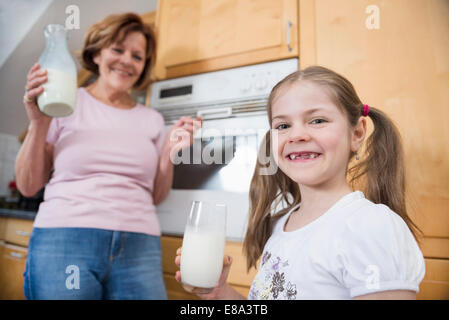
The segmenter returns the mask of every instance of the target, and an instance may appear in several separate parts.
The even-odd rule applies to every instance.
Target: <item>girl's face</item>
[[[273,149],[278,166],[289,177],[300,185],[311,186],[317,186],[329,183],[341,183],[346,180],[346,169],[351,150],[356,152],[364,139],[365,120],[361,118],[355,128],[351,128],[347,117],[329,98],[320,86],[310,82],[303,81],[299,84],[288,85],[280,89],[272,104],[272,128],[278,140],[273,140]],[[359,132],[361,128],[363,132]]]
[[[144,68],[145,64],[146,40],[143,34],[139,32],[130,32],[121,43],[115,43],[101,50],[99,54],[94,58],[94,62],[98,65],[100,77],[109,87],[114,88],[119,91],[125,91],[131,88],[139,78]]]

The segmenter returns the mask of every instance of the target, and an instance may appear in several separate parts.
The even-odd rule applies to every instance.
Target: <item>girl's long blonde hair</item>
[[[401,216],[408,226],[416,239],[420,230],[407,214],[405,198],[405,179],[404,156],[400,135],[395,125],[384,112],[370,106],[368,115],[374,124],[374,130],[367,140],[365,147],[365,157],[347,170],[347,176],[351,185],[363,186],[363,190],[367,199],[375,203],[382,203]],[[247,259],[247,268],[255,267],[276,221],[302,200],[298,184],[288,177],[280,169],[271,175],[260,175],[261,169],[265,168],[274,161],[270,138],[270,131],[268,131],[262,142],[250,187],[250,203],[248,227],[242,248]],[[272,90],[268,99],[267,110],[270,126],[272,121],[272,103],[279,93],[281,88],[306,81],[316,84],[322,87],[332,100],[346,116],[351,127],[355,126],[362,115],[363,105],[351,83],[347,79],[333,71],[321,66],[312,66],[291,74],[279,82]],[[286,205],[279,211],[273,214],[273,205],[278,203],[282,200]],[[270,158],[269,162],[261,161],[267,154]],[[348,159],[348,164],[355,154],[351,152]]]

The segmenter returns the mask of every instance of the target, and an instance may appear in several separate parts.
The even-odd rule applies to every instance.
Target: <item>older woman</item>
[[[73,114],[65,118],[50,118],[39,111],[35,98],[44,90],[41,85],[47,81],[46,72],[36,63],[28,73],[24,103],[30,122],[28,133],[16,160],[16,177],[19,189],[25,195],[32,195],[44,186],[53,171],[35,220],[26,263],[24,290],[27,299],[167,299],[161,267],[160,231],[155,206],[165,198],[171,187],[173,171],[170,155],[192,143],[193,118],[181,118],[165,136],[163,117],[154,110],[135,103],[129,94],[130,89],[147,86],[155,55],[155,38],[150,28],[135,14],[111,15],[88,29],[82,54],[82,62],[85,67],[98,75],[97,80],[85,88],[78,88],[77,104]],[[169,138],[174,133],[183,137],[181,144]]]

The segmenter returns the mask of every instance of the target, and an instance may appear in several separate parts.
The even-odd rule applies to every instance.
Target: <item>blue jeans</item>
[[[167,299],[163,278],[161,264],[161,250],[160,237],[137,233],[116,231],[88,228],[34,228],[30,239],[24,275],[24,291],[26,299],[87,299],[91,300],[102,299]]]

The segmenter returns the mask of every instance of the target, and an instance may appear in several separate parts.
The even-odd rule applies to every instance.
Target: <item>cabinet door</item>
[[[405,163],[407,174],[407,202],[409,213],[422,230],[425,237],[420,245],[425,257],[449,259],[449,199],[448,195],[449,185],[449,137],[447,128],[449,92],[449,17],[449,6],[446,0],[423,1],[419,0],[367,1],[300,0],[300,68],[316,64],[326,66],[346,76],[354,85],[362,101],[386,112],[396,123],[401,133],[405,152]],[[439,296],[430,292],[433,287],[427,283],[425,296]]]
[[[275,60],[296,56],[298,52],[297,39],[297,0],[282,0],[278,1],[266,0],[160,0],[159,4],[156,23],[158,34],[158,59],[156,65],[156,76],[160,79],[168,78]]]
[[[0,300],[20,300],[25,299],[23,288],[23,275],[25,268],[27,249],[19,246],[9,245],[4,243],[0,243]]]
[[[420,291],[417,295],[417,299],[424,300],[432,300],[436,299],[441,300],[449,300],[449,260],[443,259],[426,259],[426,274],[420,286]]]

